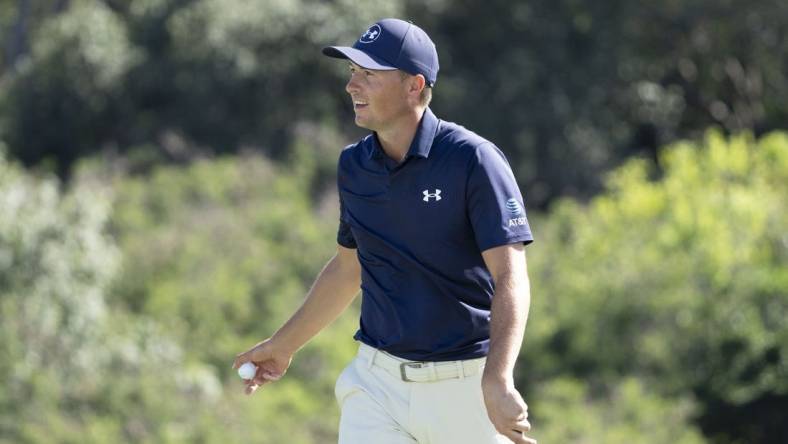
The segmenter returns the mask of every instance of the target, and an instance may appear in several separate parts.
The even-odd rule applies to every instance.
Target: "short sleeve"
[[[340,193],[340,211],[339,224],[337,236],[337,243],[343,247],[355,249],[357,246],[355,239],[352,233],[350,225],[346,221],[346,210]]]
[[[477,245],[480,251],[507,244],[521,242],[527,245],[533,241],[531,230],[526,216],[523,198],[508,162],[503,153],[494,145],[488,143],[478,146],[470,161],[466,192],[466,202],[468,214],[474,233]]]

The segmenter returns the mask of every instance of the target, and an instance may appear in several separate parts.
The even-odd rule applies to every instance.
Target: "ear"
[[[422,74],[418,74],[410,77],[409,88],[409,93],[414,93],[418,97],[421,93],[421,92],[426,86],[426,79]]]

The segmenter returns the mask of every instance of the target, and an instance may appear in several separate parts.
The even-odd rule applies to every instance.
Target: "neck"
[[[395,122],[383,129],[376,131],[378,139],[383,149],[387,156],[398,162],[402,162],[407,154],[425,110],[424,108],[414,108]]]

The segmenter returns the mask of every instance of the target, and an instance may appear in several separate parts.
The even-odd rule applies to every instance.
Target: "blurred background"
[[[325,44],[350,44],[377,18],[398,17],[415,21],[435,40],[442,65],[431,108],[443,119],[459,122],[496,143],[508,157],[524,194],[537,242],[528,248],[532,309],[516,380],[529,405],[535,436],[541,443],[744,444],[788,442],[788,120],[788,4],[783,0],[539,0],[433,1],[267,0],[0,0],[0,443],[335,443],[338,412],[333,395],[334,378],[355,353],[358,304],[298,354],[286,378],[247,398],[231,365],[234,356],[273,332],[299,304],[317,272],[334,251],[337,222],[336,163],[339,150],[365,133],[353,125],[352,107],[344,91],[346,65],[319,54]]]

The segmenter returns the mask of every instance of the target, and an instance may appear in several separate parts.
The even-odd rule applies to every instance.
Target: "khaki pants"
[[[336,384],[335,393],[341,409],[339,444],[511,444],[509,440],[496,432],[487,415],[481,392],[481,381],[484,359],[428,364],[402,364],[409,362],[361,344],[358,355],[339,376]]]

